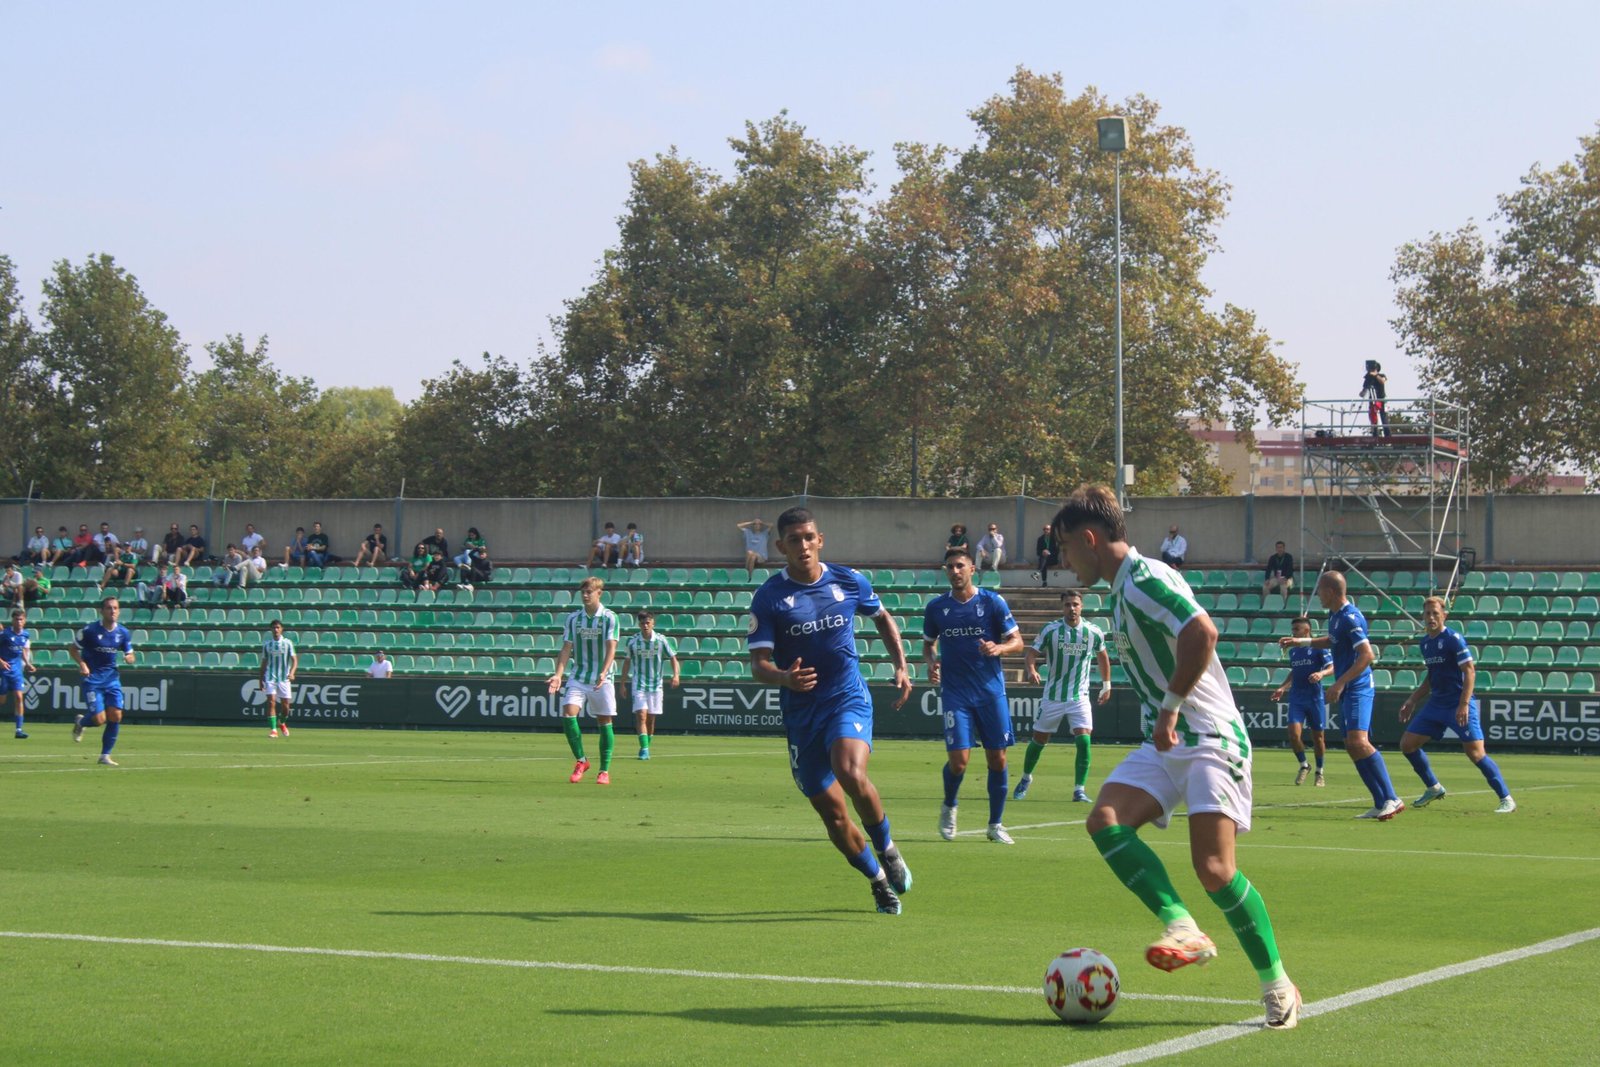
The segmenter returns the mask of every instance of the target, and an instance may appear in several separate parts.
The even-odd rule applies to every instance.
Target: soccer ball
[[[1118,971],[1112,961],[1102,953],[1088,948],[1076,948],[1063,953],[1050,962],[1046,970],[1043,988],[1046,1002],[1058,1017],[1067,1023],[1091,1023],[1100,1021],[1110,1014],[1118,1001],[1119,991]]]

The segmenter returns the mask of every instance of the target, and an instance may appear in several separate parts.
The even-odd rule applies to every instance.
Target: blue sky
[[[1353,393],[1365,357],[1384,360],[1394,396],[1414,392],[1416,375],[1395,347],[1390,269],[1400,243],[1487,217],[1530,165],[1566,161],[1600,118],[1600,5],[1577,3],[1080,3],[722,5],[689,3],[534,6],[510,3],[277,5],[50,3],[4,0],[0,12],[7,132],[0,150],[0,250],[14,259],[34,312],[40,281],[55,260],[108,252],[135,275],[203,362],[203,344],[232,332],[268,336],[274,361],[325,386],[388,384],[407,400],[454,358],[492,351],[525,362],[553,337],[547,320],[587,284],[624,208],[628,163],[674,147],[718,171],[728,169],[727,138],[784,108],[818,140],[869,149],[880,192],[892,185],[895,141],[972,144],[969,110],[1002,91],[1017,65],[1062,75],[1069,92],[1092,84],[1116,100],[1144,92],[1191,135],[1198,159],[1232,183],[1232,205],[1206,278],[1218,297],[1253,309],[1317,398]]]

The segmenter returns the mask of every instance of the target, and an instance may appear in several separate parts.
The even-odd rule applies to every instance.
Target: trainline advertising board
[[[452,729],[559,730],[559,698],[549,694],[544,679],[514,679],[395,677],[388,679],[302,673],[294,689],[294,721],[304,724]],[[122,675],[129,721],[254,724],[264,721],[267,701],[255,674],[217,672],[169,672],[128,669]],[[1481,693],[1482,721],[1490,747],[1600,752],[1600,695],[1542,696]],[[732,681],[690,682],[664,691],[662,731],[714,734],[783,734],[780,693],[776,688]],[[894,692],[886,687],[872,686],[877,737],[937,738],[943,734],[943,710],[937,689],[918,684],[905,706],[893,708]],[[45,671],[30,677],[24,701],[34,722],[67,722],[86,709],[75,672]],[[1288,705],[1271,700],[1269,691],[1236,689],[1234,693],[1254,743],[1273,745],[1284,740]],[[1117,690],[1109,704],[1095,708],[1095,735],[1104,742],[1132,741],[1139,737],[1139,710],[1129,691]],[[1397,714],[1405,693],[1385,692],[1377,695],[1372,732],[1379,743],[1397,743],[1402,725]],[[1042,696],[1038,687],[1016,687],[1009,691],[1014,729],[1020,739],[1030,732]],[[618,701],[622,723],[632,724],[627,700]],[[1336,715],[1329,731],[1338,733]]]

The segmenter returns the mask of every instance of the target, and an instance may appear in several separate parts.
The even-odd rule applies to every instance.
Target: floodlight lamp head
[[[1112,152],[1120,152],[1126,150],[1128,142],[1127,120],[1122,116],[1103,117],[1097,120],[1099,148],[1103,151]]]

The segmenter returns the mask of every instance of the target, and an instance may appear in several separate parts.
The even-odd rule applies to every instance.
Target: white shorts
[[[292,700],[291,683],[287,681],[269,681],[261,684],[262,691],[268,698],[275,697],[284,701]]]
[[[574,681],[568,681],[563,692],[563,709],[574,706],[586,711],[593,717],[614,717],[616,713],[616,705],[613,681],[608,680],[595,685]]]
[[[1190,815],[1205,812],[1221,812],[1234,821],[1240,833],[1249,831],[1253,796],[1250,760],[1214,745],[1175,748],[1165,753],[1159,752],[1147,741],[1132,752],[1114,769],[1104,782],[1131,786],[1149,794],[1161,804],[1162,814],[1154,821],[1157,828],[1166,828],[1175,807],[1182,802]]]
[[[632,709],[636,712],[644,712],[654,715],[661,715],[663,702],[663,691],[659,689],[647,692],[634,688],[632,699]]]
[[[1091,731],[1093,726],[1091,704],[1086,700],[1062,701],[1041,700],[1039,713],[1033,724],[1033,731],[1039,733],[1055,733],[1064,716],[1073,731],[1081,729]]]

